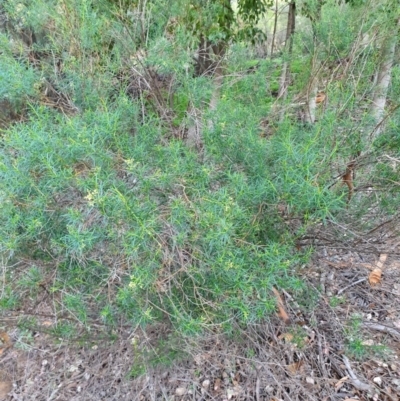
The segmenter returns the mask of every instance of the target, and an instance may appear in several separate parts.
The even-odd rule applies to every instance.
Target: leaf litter
[[[91,338],[84,343],[62,341],[57,343],[45,331],[55,323],[46,313],[40,325],[32,332],[31,341],[28,347],[21,346],[23,332],[18,328],[18,318],[4,316],[2,320],[0,367],[0,400],[65,400],[78,401],[105,400],[249,400],[321,400],[325,399],[360,400],[364,399],[393,400],[400,396],[399,330],[400,292],[400,271],[396,257],[380,252],[378,261],[371,255],[351,249],[338,252],[329,248],[319,248],[311,263],[300,272],[310,289],[315,291],[315,304],[306,308],[301,303],[310,300],[310,296],[303,300],[285,292],[285,300],[277,289],[272,290],[276,299],[278,314],[263,322],[255,323],[246,328],[236,327],[241,338],[234,338],[215,333],[206,333],[196,340],[181,339],[175,347],[179,348],[180,356],[168,364],[155,364],[147,355],[174,334],[171,327],[159,324],[146,330],[133,332],[131,328],[122,326],[114,331],[116,340],[108,340],[101,325],[91,332]],[[384,353],[373,353],[363,359],[352,353],[351,320],[354,315],[360,320],[357,329],[362,346],[372,352],[375,346],[386,348]],[[351,285],[378,268],[386,272],[372,288],[370,279]],[[340,289],[344,289],[337,301],[336,296]]]

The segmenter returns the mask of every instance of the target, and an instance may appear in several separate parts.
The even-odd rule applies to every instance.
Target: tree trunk
[[[310,76],[307,88],[307,103],[304,118],[305,121],[310,124],[314,124],[316,120],[317,98],[319,80],[319,76],[321,69],[321,62],[319,59],[317,41],[314,36],[313,56],[311,60],[310,71]]]
[[[316,100],[318,89],[318,82],[317,77],[311,76],[307,94],[308,101],[307,99],[307,109],[305,115],[305,121],[310,124],[314,124],[315,123],[316,115],[316,107],[317,105]]]
[[[291,0],[289,3],[288,17],[286,35],[285,48],[287,51],[287,56],[289,59],[292,53],[293,43],[293,35],[295,30],[296,5],[295,0]],[[282,67],[282,70],[279,82],[279,86],[278,99],[285,99],[287,95],[287,90],[289,82],[289,61],[285,61]],[[280,119],[281,121],[285,115],[281,114]]]
[[[275,10],[274,21],[273,34],[272,39],[270,56],[272,57],[274,49],[276,33],[277,29],[278,15],[278,0],[276,0],[276,5]]]
[[[292,54],[293,42],[293,36],[295,32],[295,25],[296,9],[296,5],[295,0],[291,0],[289,4],[288,21],[286,35],[286,41],[288,41],[289,42],[288,53],[290,55]]]
[[[384,44],[381,64],[379,65],[375,79],[376,83],[371,106],[371,114],[376,124],[378,124],[374,132],[375,137],[379,135],[384,125],[379,123],[382,121],[385,109],[388,89],[391,81],[391,76],[398,35],[393,32],[386,40]],[[397,22],[397,32],[400,25],[400,17]]]

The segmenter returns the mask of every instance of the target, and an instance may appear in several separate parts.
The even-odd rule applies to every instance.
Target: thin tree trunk
[[[293,43],[293,35],[295,30],[296,5],[295,0],[291,0],[289,4],[288,18],[287,25],[285,47],[287,50],[287,56],[289,59],[292,53]],[[289,62],[285,61],[282,67],[282,70],[279,82],[279,86],[278,99],[285,99],[287,96],[287,90],[289,82]],[[282,112],[279,120],[283,120],[284,115]]]
[[[316,119],[317,98],[318,88],[318,81],[319,73],[321,69],[321,62],[319,61],[318,52],[317,42],[314,37],[314,54],[311,61],[310,72],[311,70],[310,78],[308,83],[307,92],[307,108],[305,112],[304,117],[305,121],[310,124],[314,124]]]
[[[285,47],[287,50],[287,56],[288,58],[292,55],[293,41],[293,35],[295,31],[295,23],[296,9],[296,5],[294,0],[292,0],[289,4],[288,18],[287,25]],[[280,85],[278,94],[278,98],[286,98],[287,93],[288,75],[288,71],[289,65],[287,61],[285,61],[283,66],[281,75],[280,80]]]
[[[311,80],[309,84],[308,93],[307,108],[304,118],[305,116],[305,121],[310,124],[314,124],[315,123],[316,115],[316,104],[317,106],[316,100],[318,89],[318,81],[316,77],[311,77]]]
[[[274,22],[273,34],[272,39],[270,56],[272,57],[274,50],[275,40],[277,28],[278,14],[278,0],[276,0],[276,5],[275,9]]]
[[[296,4],[295,0],[291,0],[289,4],[288,22],[286,35],[286,39],[289,43],[289,45],[288,52],[290,56],[292,54],[293,42],[293,36],[295,32],[295,26],[296,8]]]
[[[383,48],[382,61],[378,68],[376,76],[376,84],[371,106],[371,114],[375,121],[378,125],[373,134],[377,137],[382,130],[383,124],[379,124],[380,123],[383,117],[385,109],[388,89],[391,81],[391,76],[393,64],[397,41],[398,39],[396,34],[391,34],[391,36],[387,38]],[[397,23],[398,28],[400,24],[400,18]]]

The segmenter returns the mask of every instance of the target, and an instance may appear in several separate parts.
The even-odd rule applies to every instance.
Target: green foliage
[[[18,293],[15,293],[13,288],[9,285],[5,287],[5,288],[0,299],[0,310],[4,310],[6,311],[15,309],[20,306],[20,297]]]
[[[238,7],[240,15],[246,20],[250,21],[252,23],[256,24],[259,20],[262,15],[266,12],[267,8],[273,5],[273,0],[238,0]]]
[[[377,356],[381,357],[388,353],[388,350],[386,346],[381,344],[374,344],[372,340],[369,340],[364,337],[361,330],[362,319],[358,316],[352,316],[348,326],[345,330],[345,332],[347,339],[347,350],[349,354],[353,357],[357,359],[365,360],[367,358],[371,358],[371,356]]]
[[[34,96],[37,92],[37,86],[40,78],[38,73],[33,70],[30,66],[16,60],[11,56],[3,55],[0,59],[0,102],[8,101],[14,109],[18,110],[29,98]],[[4,39],[3,35],[0,39],[3,43]]]
[[[239,27],[255,33],[255,24],[270,4],[265,1],[239,1],[239,17],[234,14],[228,1],[165,2],[161,0],[146,2],[85,1],[57,2],[37,0],[19,5],[9,0],[4,7],[14,27],[0,37],[5,52],[0,62],[0,101],[7,101],[16,109],[26,104],[23,122],[6,127],[0,138],[0,255],[9,262],[0,308],[4,310],[20,308],[25,293],[34,301],[43,289],[57,296],[68,319],[59,322],[52,334],[67,339],[78,335],[77,327],[88,327],[99,320],[110,329],[124,321],[138,327],[167,320],[180,335],[194,336],[209,329],[233,333],[237,323],[240,327],[266,318],[276,309],[271,287],[285,288],[303,298],[307,290],[295,270],[310,257],[309,252],[299,253],[293,245],[310,228],[329,219],[340,219],[347,208],[360,220],[370,205],[395,214],[399,200],[398,165],[391,162],[398,157],[398,110],[394,109],[385,133],[371,144],[362,130],[370,124],[368,113],[361,112],[370,93],[369,79],[352,79],[357,74],[372,76],[379,52],[370,45],[353,53],[353,43],[358,34],[358,9],[342,15],[340,9],[328,1],[316,26],[317,39],[305,32],[296,36],[290,69],[294,81],[288,93],[287,112],[276,118],[276,92],[284,63],[289,61],[289,55],[260,61],[244,36],[228,49],[224,62],[226,74],[215,109],[208,108],[215,82],[207,77],[192,77],[192,51],[203,37],[212,44],[238,39]],[[347,187],[337,183],[350,160],[360,152],[369,152],[372,161],[384,153],[388,155],[361,172],[371,182],[396,183],[376,203],[358,193],[347,207]],[[315,61],[322,65],[319,77],[330,100],[326,107],[317,109],[318,122],[309,127],[296,119],[298,92],[307,92]],[[137,361],[131,376],[141,375],[149,360],[164,363],[175,357],[176,347],[161,342],[156,354]],[[187,126],[193,122],[192,108],[202,130],[201,151],[186,145]],[[332,78],[330,71],[341,67],[334,63],[352,53],[353,62],[347,79]],[[399,95],[399,70],[395,68],[390,96],[393,103]],[[35,262],[18,272],[11,266],[22,257]],[[35,35],[34,43],[27,45],[20,35],[29,28]],[[354,336],[348,347],[361,356],[361,342]],[[307,297],[302,306],[309,309],[316,305],[316,297]],[[364,19],[366,31],[374,25],[369,18]],[[342,300],[331,299],[333,307]],[[269,119],[267,128],[259,123]]]
[[[332,308],[334,308],[344,303],[345,303],[345,301],[344,297],[337,296],[333,296],[329,299],[329,303]]]

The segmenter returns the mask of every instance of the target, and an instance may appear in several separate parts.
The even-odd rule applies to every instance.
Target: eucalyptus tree
[[[382,130],[383,125],[381,123],[384,116],[388,90],[391,82],[392,70],[394,62],[396,48],[399,44],[400,20],[400,4],[394,0],[389,0],[382,4],[377,17],[380,21],[379,25],[382,27],[382,34],[378,39],[377,47],[380,46],[380,61],[377,67],[374,78],[375,86],[371,103],[371,114],[377,126],[374,132],[375,138]]]
[[[399,44],[400,20],[400,3],[396,0],[345,0],[352,8],[360,10],[373,28],[373,36],[370,41],[376,52],[378,63],[377,61],[373,79],[372,93],[370,100],[370,114],[373,120],[376,125],[372,137],[375,138],[383,131],[385,117],[384,117],[388,91],[390,86],[396,49]]]

